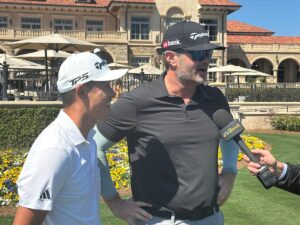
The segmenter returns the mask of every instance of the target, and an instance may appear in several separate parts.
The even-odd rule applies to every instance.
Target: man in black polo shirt
[[[218,176],[217,152],[220,138],[218,129],[212,120],[213,113],[220,108],[229,111],[228,104],[224,96],[218,88],[203,85],[206,79],[208,66],[213,49],[221,49],[221,47],[210,43],[208,35],[203,26],[193,22],[184,21],[170,27],[165,34],[159,51],[163,56],[167,70],[160,78],[137,88],[131,92],[123,95],[117,102],[113,104],[110,118],[107,122],[98,124],[99,133],[95,139],[98,144],[99,154],[101,161],[105,162],[103,155],[103,146],[118,142],[126,136],[128,144],[131,170],[131,185],[134,202],[122,202],[112,187],[108,187],[110,183],[102,179],[104,196],[114,214],[124,219],[130,224],[177,224],[220,225],[224,222],[222,214],[218,206],[226,201],[232,189],[236,173],[236,163],[238,152],[237,146],[232,142],[223,144],[227,150],[223,152],[224,165],[222,173]],[[119,215],[116,204],[116,198],[124,209],[128,203],[128,211],[126,215]],[[147,202],[152,207],[144,207]],[[106,168],[101,168],[103,173]]]

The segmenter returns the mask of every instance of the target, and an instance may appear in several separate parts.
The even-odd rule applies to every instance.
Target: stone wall
[[[246,130],[271,130],[273,129],[271,125],[271,119],[273,115],[268,114],[270,113],[240,113],[239,116],[239,118]],[[280,113],[274,114],[277,116],[281,115],[300,116],[300,112],[297,113],[293,112],[288,112],[286,113]]]
[[[111,55],[114,61],[115,62],[125,64],[129,63],[128,62],[128,48],[127,44],[104,44],[103,46],[106,52],[110,55]]]
[[[268,130],[273,129],[270,122],[272,117],[276,115],[287,115],[300,116],[300,103],[298,102],[252,102],[252,103],[249,102],[245,103],[230,103],[231,111],[235,119],[239,119],[242,123],[246,130]]]
[[[239,119],[242,123],[246,130],[269,130],[273,128],[270,123],[270,119],[275,115],[287,115],[300,116],[300,102],[295,102],[291,103],[289,102],[265,103],[255,103],[230,103],[231,111],[235,119]],[[48,106],[62,106],[61,102],[59,101],[54,102],[50,101],[16,101],[12,102],[8,101],[0,101],[0,107],[11,107]]]

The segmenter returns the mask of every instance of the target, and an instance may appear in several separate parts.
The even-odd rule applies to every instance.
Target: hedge
[[[271,124],[273,128],[279,130],[296,131],[300,131],[300,117],[287,115],[282,115],[280,116],[275,116],[272,118],[271,119]]]
[[[0,149],[6,149],[10,148],[15,149],[29,149],[34,141],[42,130],[53,121],[58,114],[61,107],[52,107],[29,107],[9,108],[11,107],[4,108],[0,108]]]

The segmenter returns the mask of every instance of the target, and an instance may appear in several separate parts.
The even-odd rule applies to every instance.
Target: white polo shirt
[[[79,129],[62,109],[58,116],[38,137],[35,141],[29,153],[17,183],[19,196],[20,196],[19,205],[23,207],[40,210],[47,210],[49,211],[43,224],[52,225],[100,225],[99,205],[100,199],[100,169],[99,171],[96,149],[96,144],[92,138],[93,134],[90,134],[87,140],[83,137]]]

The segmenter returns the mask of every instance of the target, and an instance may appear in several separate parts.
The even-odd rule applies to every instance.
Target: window
[[[184,15],[182,10],[180,8],[174,7],[172,8],[170,8],[167,13],[166,20],[166,29],[167,29],[171,26],[183,20],[184,19]]]
[[[57,30],[73,30],[73,22],[72,20],[64,19],[54,19],[54,29]]]
[[[21,18],[21,28],[24,29],[40,29],[41,27],[41,22],[40,18],[28,17],[24,17],[26,18]]]
[[[8,21],[7,17],[0,17],[0,28],[7,28],[8,26]]]
[[[131,66],[136,67],[143,66],[141,65],[149,64],[150,60],[150,57],[133,57],[131,60]]]
[[[86,31],[102,31],[103,29],[103,21],[99,20],[86,20]]]
[[[209,72],[208,74],[207,81],[210,82],[216,82],[216,72]],[[216,58],[212,58],[210,61],[209,68],[216,67],[217,65],[217,60]]]
[[[183,20],[183,18],[166,18],[166,29],[167,29],[171,26]]]
[[[201,19],[200,22],[200,24],[205,26],[205,28],[207,31],[209,35],[210,41],[217,41],[217,32],[218,34],[217,29],[218,31],[217,26],[217,20],[213,19]]]
[[[149,40],[150,27],[149,22],[149,18],[145,17],[132,17],[131,20],[131,39],[138,40]]]

